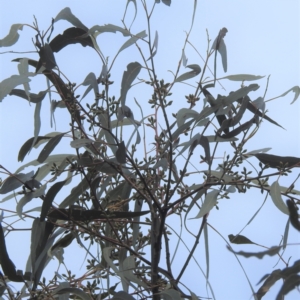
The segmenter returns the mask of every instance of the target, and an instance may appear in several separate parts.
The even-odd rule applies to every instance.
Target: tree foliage
[[[196,295],[195,287],[181,280],[192,261],[201,236],[204,240],[207,269],[203,274],[207,281],[208,294],[214,299],[213,287],[209,283],[209,256],[208,237],[210,229],[215,230],[209,222],[210,212],[218,210],[218,203],[237,194],[242,197],[250,190],[256,190],[264,202],[269,197],[282,213],[290,216],[291,225],[300,231],[297,208],[300,191],[294,189],[297,178],[287,187],[279,185],[281,177],[290,175],[293,169],[300,166],[300,158],[270,154],[269,148],[247,151],[263,120],[270,123],[277,130],[283,130],[266,109],[264,96],[251,100],[251,93],[261,88],[256,82],[264,77],[240,74],[218,78],[217,56],[221,55],[222,69],[227,72],[226,27],[222,28],[211,44],[208,38],[208,48],[203,64],[196,63],[188,64],[185,50],[188,45],[193,46],[189,38],[193,25],[197,1],[195,1],[190,30],[186,36],[178,66],[172,73],[173,79],[168,83],[156,73],[155,56],[159,48],[159,33],[151,31],[151,16],[159,1],[147,8],[146,1],[141,1],[141,7],[146,14],[147,29],[135,33],[123,22],[122,26],[109,24],[86,27],[68,7],[59,12],[48,29],[40,29],[35,19],[34,25],[14,24],[7,36],[0,40],[0,47],[8,47],[17,43],[20,30],[25,26],[31,27],[37,59],[17,57],[12,61],[18,64],[19,73],[3,80],[0,84],[0,99],[13,96],[26,100],[34,109],[34,136],[21,144],[17,161],[22,162],[31,151],[38,156],[14,172],[1,165],[5,178],[0,188],[1,202],[18,200],[15,210],[17,218],[31,222],[30,253],[25,270],[17,270],[9,256],[4,236],[14,228],[8,217],[14,214],[3,209],[0,232],[0,261],[2,269],[0,294],[12,299],[27,297],[39,299],[46,298],[65,299],[69,297],[80,299],[200,299],[203,295]],[[278,256],[284,266],[261,278],[260,287],[256,290],[249,284],[255,299],[261,299],[276,281],[284,279],[278,298],[300,285],[299,259],[289,263],[279,252],[285,248],[289,229],[288,225],[283,242],[262,252],[234,251],[234,244],[257,244],[240,233],[236,235],[230,234],[226,242],[228,250],[235,256],[251,257]],[[100,76],[90,72],[82,83],[76,84],[68,81],[68,70],[61,70],[55,59],[56,53],[74,44],[92,48],[98,55],[103,67]],[[48,94],[51,100],[51,121],[55,124],[56,109],[62,108],[70,125],[69,131],[41,134],[41,104]],[[79,274],[62,274],[61,267],[64,263],[63,252],[75,241],[86,251],[86,270]],[[100,34],[119,32],[125,40],[111,61],[105,57],[96,39]],[[113,82],[113,65],[129,47],[136,47],[140,55],[135,61],[128,61],[120,82]],[[186,102],[180,110],[172,114],[173,87],[185,83]],[[181,255],[177,245],[186,244],[184,235],[173,230],[174,220],[183,225],[193,241],[188,247],[188,256]],[[226,80],[242,82],[238,89],[227,94],[214,96],[215,84],[225,84]],[[60,266],[52,278],[42,278],[52,257],[56,257]],[[45,77],[45,86],[36,94],[30,92],[30,84],[38,77]],[[53,38],[54,25],[61,20],[69,21],[69,27]],[[72,140],[66,154],[54,154],[57,146],[65,139]],[[35,198],[40,199],[37,211],[24,211],[25,206]],[[147,103],[134,93],[137,86],[143,86],[148,99]],[[15,294],[8,281],[25,283],[19,294]],[[199,229],[192,228],[191,218],[202,220]],[[225,145],[229,154],[220,159],[217,154]],[[299,97],[300,88],[296,86],[289,90],[295,93],[294,101]],[[179,271],[174,271],[173,259],[178,257]],[[137,15],[137,1],[128,1],[126,5],[134,5]],[[135,106],[127,99],[134,94]],[[120,89],[119,95],[115,95],[115,86]],[[172,1],[162,1],[161,4],[170,5]],[[53,100],[53,94],[59,95],[59,100]],[[214,66],[213,71],[208,68],[209,62]]]

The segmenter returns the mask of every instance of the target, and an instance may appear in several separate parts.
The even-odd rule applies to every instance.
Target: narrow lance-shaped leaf
[[[175,82],[179,82],[190,79],[198,75],[199,73],[200,75],[201,70],[200,66],[197,64],[191,64],[193,65],[189,65],[185,67],[189,68],[193,70],[189,72],[187,72],[179,76],[175,81]]]
[[[151,49],[151,53],[152,53],[150,57],[149,57],[147,61],[154,57],[156,55],[158,47],[158,33],[156,30],[155,37],[152,48]]]
[[[286,157],[274,155],[263,153],[256,153],[258,154],[254,154],[254,155],[258,160],[264,164],[269,166],[270,168],[291,167],[300,167],[300,158],[287,156]]]
[[[226,46],[224,41],[224,37],[228,31],[224,26],[219,32],[219,33],[212,46],[212,49],[214,49],[220,53],[222,59],[222,63],[224,71],[225,72],[227,72],[227,53]],[[214,76],[216,79],[216,54],[215,52],[214,71]]]
[[[0,194],[5,194],[14,190],[18,188],[24,184],[24,183],[32,178],[34,174],[34,170],[30,172],[25,174],[24,173],[14,174],[8,177],[3,183],[0,189]]]
[[[125,164],[126,162],[126,148],[123,140],[120,144],[119,142],[118,148],[116,152],[116,157],[117,161],[121,164]]]
[[[88,87],[84,93],[81,99],[81,100],[89,93],[92,88],[94,91],[95,97],[99,92],[99,90],[97,80],[95,75],[92,71],[91,73],[89,73],[82,84],[83,85]]]
[[[17,204],[16,209],[16,211],[18,215],[21,219],[23,219],[22,217],[23,207],[28,203],[34,198],[40,197],[40,196],[44,195],[45,189],[46,191],[47,184],[44,184],[46,185],[42,185],[39,189],[37,189],[34,191],[26,193],[20,200]]]
[[[13,24],[10,29],[10,31],[8,35],[2,39],[0,41],[0,47],[8,47],[13,45],[18,41],[19,37],[18,30],[22,30],[24,24]]]
[[[231,252],[237,255],[240,255],[246,257],[246,258],[251,257],[256,257],[260,259],[262,259],[265,255],[272,256],[273,256],[279,253],[279,252],[282,247],[283,246],[276,246],[272,247],[268,250],[260,252],[247,252],[241,251],[237,252],[232,249],[232,248],[227,245],[227,249]]]
[[[17,275],[16,269],[14,264],[12,261],[9,257],[6,247],[5,239],[3,229],[1,223],[0,224],[0,261],[1,267],[4,273],[8,278],[10,280],[16,282],[22,282],[24,281],[22,277],[22,276]]]
[[[197,215],[195,218],[195,219],[203,217],[205,215],[216,205],[217,201],[217,197],[219,193],[219,191],[218,190],[214,190],[208,193],[207,194],[204,201],[199,213]]]
[[[235,235],[232,234],[228,235],[228,237],[231,243],[238,244],[255,244],[255,243],[251,241],[251,240],[246,237],[242,235]]]
[[[30,102],[34,103],[38,103],[42,101],[47,93],[48,91],[49,90],[42,91],[37,94],[33,93],[29,93],[29,95],[27,95],[25,91],[20,89],[13,89],[9,94],[10,96],[14,95],[27,100]]]
[[[71,9],[68,7],[65,8],[59,12],[57,16],[55,17],[54,22],[56,22],[60,20],[65,20],[69,22],[76,27],[78,27],[82,29],[87,32],[88,30],[88,29],[76,16],[72,14]]]
[[[37,161],[41,163],[42,163],[47,159],[49,155],[54,149],[60,141],[62,137],[63,137],[65,133],[62,133],[50,139],[49,141],[40,153],[38,158]]]
[[[290,217],[290,221],[294,228],[300,231],[300,222],[299,218],[298,211],[295,205],[291,200],[288,200],[286,201],[289,212]]]
[[[278,209],[282,212],[289,215],[289,211],[283,200],[282,200],[280,188],[277,180],[271,185],[270,190],[270,195],[273,202]]]
[[[229,75],[221,78],[217,78],[219,79],[217,80],[226,79],[233,81],[253,81],[261,79],[265,77],[266,76],[259,76],[247,74],[238,74],[234,75]]]
[[[125,49],[136,43],[139,39],[143,39],[143,38],[147,37],[146,31],[144,30],[140,32],[133,36],[124,43],[121,47],[118,52],[119,53]]]
[[[292,91],[296,94],[295,95],[293,101],[290,103],[292,104],[297,100],[300,94],[300,88],[299,86],[295,86],[293,87],[284,93],[274,99],[285,96],[287,94]]]
[[[133,3],[135,7],[135,13],[134,17],[130,26],[131,27],[134,22],[136,18],[137,12],[137,7],[136,0],[127,0],[126,8],[125,9],[123,21],[125,18],[125,17],[129,3],[132,2],[133,2]]]
[[[55,198],[57,194],[61,189],[63,187],[67,180],[66,180],[55,183],[53,186],[51,186],[46,195],[42,206],[40,218],[41,221],[44,221],[47,214],[49,210],[52,205],[52,203]]]
[[[53,52],[58,52],[65,47],[72,44],[76,44],[80,43],[83,47],[89,46],[93,48],[94,48],[93,43],[90,36],[85,36],[87,35],[87,31],[81,28],[77,27],[73,27],[66,29],[63,33],[58,35],[54,38],[52,40],[49,44]]]
[[[36,69],[36,73],[38,73],[38,72],[42,66],[48,70],[52,70],[52,69],[57,66],[53,52],[49,44],[46,43],[42,48],[41,46],[39,53],[40,59],[37,65]]]
[[[0,102],[17,86],[22,84],[27,83],[31,81],[28,77],[27,75],[14,75],[9,78],[5,79],[1,82],[0,83]]]
[[[130,63],[127,65],[127,69],[123,74],[123,76],[121,86],[121,91],[120,102],[122,106],[123,107],[124,107],[127,93],[130,88],[132,83],[140,72],[142,66],[137,62],[132,62],[134,63]]]

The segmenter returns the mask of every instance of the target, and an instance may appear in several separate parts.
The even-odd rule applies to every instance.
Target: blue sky
[[[226,27],[228,32],[225,38],[228,58],[228,72],[224,73],[218,56],[218,77],[236,74],[266,75],[264,79],[257,82],[261,87],[258,91],[251,93],[251,100],[263,95],[267,82],[267,76],[271,75],[265,100],[271,99],[300,84],[300,46],[299,1],[237,1],[206,0],[198,2],[193,31],[189,40],[204,58],[207,50],[207,31],[212,42],[221,28]],[[37,1],[1,1],[0,40],[8,33],[11,24],[20,23],[32,23],[34,14],[41,29],[47,29],[51,21],[61,9],[69,6],[74,14],[88,27],[110,23],[121,26],[126,1],[53,1],[49,3]],[[190,27],[193,5],[193,1],[173,1],[171,8],[161,4],[156,7],[151,25],[152,37],[157,29],[159,36],[158,50],[155,60],[159,77],[171,82],[172,76],[169,70],[175,71],[180,59],[185,36]],[[300,100],[291,105],[294,93],[267,103],[268,115],[284,127],[285,131],[264,121],[258,133],[249,144],[249,151],[272,146],[270,153],[279,155],[300,156],[299,122],[300,118]],[[0,163],[13,172],[21,165],[17,161],[17,155],[20,147],[25,141],[33,136],[33,119],[34,107],[19,98],[7,97],[2,101],[0,112],[1,138]],[[246,299],[251,299],[251,291],[239,265],[232,255],[226,250],[224,242],[215,232],[210,231],[210,281],[217,299]],[[246,225],[263,201],[262,197],[250,193],[246,195],[234,195],[231,200],[223,200],[219,204],[220,210],[213,210],[208,221],[226,238],[228,234],[236,234]],[[288,217],[280,213],[269,199],[253,223],[242,233],[255,242],[270,247],[279,243]],[[102,67],[101,62],[93,51],[76,45],[56,55],[56,61],[62,71],[67,73],[71,82],[81,83],[89,72],[99,75]],[[273,271],[276,259],[267,257],[262,261],[253,258],[241,261],[254,287],[262,276]],[[113,90],[117,98],[120,91],[120,82],[127,63],[140,60],[138,53],[133,47],[120,54],[112,69]],[[100,47],[105,56],[109,56],[110,63],[125,39],[119,34],[103,34],[98,41]],[[206,297],[205,280],[193,262],[183,280],[198,295]],[[36,54],[9,54],[1,55],[0,81],[17,73],[17,64],[9,61],[16,57],[37,57]],[[18,268],[24,268],[24,258],[19,255],[18,246],[20,242],[25,246],[29,238],[22,232],[17,241],[15,232],[8,236],[8,247],[17,251],[11,254]],[[24,27],[18,43],[12,47],[0,49],[1,53],[8,50],[21,51],[34,49],[32,41],[34,34],[30,28]],[[188,107],[183,96],[189,93],[189,87],[184,84],[178,84],[173,91],[173,105],[168,112],[175,113],[182,107]],[[140,87],[129,93],[127,103],[134,112],[136,119],[142,119],[134,103],[133,96],[143,105],[147,103],[150,96]],[[49,103],[47,98],[42,109],[43,113],[41,135],[55,130],[50,128]],[[145,16],[139,3],[137,18],[131,29],[135,32],[147,31]],[[224,90],[218,85],[213,92],[216,97],[218,93],[224,95],[239,88],[240,83],[223,80]],[[202,67],[203,61],[191,46],[187,46],[185,51],[189,64],[198,64]],[[57,131],[68,130],[68,122],[62,109],[56,112]],[[284,257],[293,261],[299,258],[299,246],[287,247]],[[206,269],[203,244],[195,254],[204,271]],[[71,26],[65,21],[56,23],[52,37]],[[45,81],[36,79],[31,86],[34,93],[46,88]],[[249,247],[236,245],[235,250],[260,251],[264,249],[250,245]],[[292,228],[289,243],[300,243],[299,235]],[[273,299],[281,285],[275,285],[264,299]],[[134,12],[132,3],[130,3],[125,23],[130,24]],[[191,228],[200,226],[201,220],[189,220]],[[26,159],[26,163],[37,155],[37,150]],[[279,182],[288,185],[291,181],[285,178]],[[64,153],[68,143],[57,149]],[[294,292],[285,299],[293,299],[298,293]],[[181,245],[180,255],[187,255]],[[74,256],[69,253],[67,257],[74,260]],[[280,263],[274,268],[284,268]],[[196,85],[192,78],[188,83]],[[296,183],[295,189],[300,189],[299,183]],[[10,208],[14,209],[16,203],[12,203]],[[180,259],[177,263],[179,269],[181,265]],[[211,70],[214,64],[210,63]]]

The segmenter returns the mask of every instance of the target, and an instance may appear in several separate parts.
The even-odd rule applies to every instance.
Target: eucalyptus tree
[[[294,189],[298,176],[286,187],[278,184],[281,177],[290,175],[293,169],[300,166],[300,158],[270,154],[268,148],[251,151],[246,150],[259,130],[262,121],[271,123],[275,132],[282,130],[281,126],[266,112],[264,90],[256,100],[250,95],[261,88],[256,82],[264,76],[240,74],[218,78],[218,56],[221,60],[223,71],[227,72],[226,27],[222,28],[211,44],[207,39],[208,49],[202,62],[187,63],[186,46],[194,47],[189,38],[193,27],[197,0],[191,18],[191,26],[183,42],[182,53],[172,72],[172,80],[168,81],[158,76],[155,56],[159,50],[159,33],[151,30],[151,18],[158,1],[150,9],[143,0],[141,6],[145,14],[147,28],[135,33],[124,21],[128,5],[134,5],[137,14],[137,2],[128,0],[122,24],[96,25],[88,29],[68,7],[58,13],[47,29],[39,28],[36,18],[32,24],[14,24],[7,35],[0,42],[1,47],[9,47],[18,42],[20,30],[27,25],[32,31],[35,59],[16,55],[12,62],[18,66],[18,73],[0,82],[0,100],[15,96],[28,102],[34,110],[33,137],[24,142],[16,138],[21,145],[17,161],[23,162],[27,154],[34,153],[37,157],[16,170],[7,169],[4,161],[0,162],[3,181],[0,189],[1,203],[18,201],[14,212],[2,207],[1,226],[0,232],[1,294],[11,300],[26,297],[41,299],[49,298],[116,299],[198,299],[207,295],[214,297],[214,289],[209,280],[209,265],[208,228],[215,230],[209,221],[211,213],[223,213],[217,211],[219,202],[236,196],[243,197],[251,190],[261,197],[262,205],[269,196],[277,208],[289,217],[290,223],[300,231],[297,207],[300,202],[299,191]],[[281,243],[262,252],[236,252],[230,244],[256,244],[240,233],[224,239],[228,249],[239,262],[239,256],[250,257],[278,256],[284,266],[263,277],[257,290],[248,282],[255,299],[261,299],[276,281],[284,279],[278,299],[299,284],[299,259],[290,263],[280,252],[286,247],[289,228],[289,220]],[[55,56],[61,51],[67,51],[74,43],[96,52],[103,67],[100,74],[90,72],[81,84],[71,83],[67,69],[60,69]],[[13,220],[23,220],[30,224],[31,237],[27,244],[30,252],[24,271],[15,267],[5,243],[5,234],[13,234],[15,224]],[[48,97],[51,105],[51,125],[55,126],[57,109],[62,109],[69,129],[41,134],[41,105]],[[64,253],[70,246],[84,249],[86,270],[74,275],[64,260]],[[112,60],[106,57],[97,38],[104,33],[122,34],[124,41]],[[114,64],[118,59],[127,60],[119,54],[135,47],[140,55],[134,61],[128,60],[120,81],[113,82]],[[201,296],[198,289],[182,279],[194,261],[198,264],[197,270],[206,280]],[[185,100],[176,112],[172,113],[174,90],[179,85],[184,86]],[[215,94],[217,84],[226,85],[226,80],[242,83],[239,88],[225,95]],[[200,237],[204,240],[203,254],[208,269],[204,272],[194,256],[199,246]],[[38,78],[45,78],[44,87],[36,94],[30,92],[30,85]],[[54,256],[58,262],[58,270],[51,277],[47,272],[47,265]],[[71,25],[59,34],[53,37],[54,28],[63,19]],[[25,206],[34,199],[39,201],[38,207],[25,211]],[[190,217],[202,220],[199,228],[192,228]],[[281,96],[294,91],[294,102],[298,97],[300,88],[295,86]],[[60,154],[59,145],[65,140],[70,140],[69,146]],[[21,282],[20,292],[15,293],[10,282]],[[188,247],[187,256],[178,250],[179,245]],[[134,106],[128,102],[129,94],[134,96]],[[183,225],[180,232],[176,231],[176,223]],[[217,154],[224,153],[224,146],[227,154],[220,158]],[[172,1],[161,1],[167,6]]]

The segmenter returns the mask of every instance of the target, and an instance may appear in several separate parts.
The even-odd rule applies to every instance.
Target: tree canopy
[[[210,256],[213,251],[230,254],[240,268],[254,299],[262,299],[276,283],[280,283],[277,299],[289,294],[300,282],[299,270],[300,259],[284,254],[290,246],[300,248],[287,240],[292,231],[300,231],[298,208],[300,201],[298,185],[300,157],[275,153],[270,147],[256,148],[254,142],[263,126],[268,125],[273,134],[284,135],[285,125],[276,120],[267,108],[268,102],[283,97],[292,97],[292,104],[299,98],[300,86],[292,86],[275,97],[267,97],[269,77],[244,73],[231,75],[226,74],[230,69],[228,54],[231,46],[225,42],[231,30],[223,26],[213,37],[207,29],[206,52],[200,53],[191,38],[197,13],[197,0],[193,2],[189,26],[181,43],[180,54],[169,71],[169,61],[155,60],[161,48],[166,47],[167,41],[160,39],[160,31],[154,27],[152,20],[156,12],[170,7],[172,1],[128,1],[124,7],[119,24],[84,25],[85,20],[72,12],[72,7],[66,7],[57,13],[47,28],[39,28],[39,20],[35,16],[33,24],[13,24],[6,36],[0,38],[0,47],[17,47],[23,30],[31,30],[32,53],[28,56],[13,50],[12,64],[17,65],[17,73],[0,81],[0,101],[25,101],[34,114],[24,117],[28,123],[28,131],[34,132],[28,140],[16,135],[4,145],[9,148],[11,142],[18,143],[18,170],[10,170],[5,159],[1,158],[2,183],[0,189],[1,226],[0,231],[1,297],[11,299],[29,298],[40,299],[197,299],[216,298],[217,287],[210,281],[211,273],[218,272]],[[267,201],[272,203],[273,210],[285,217],[284,231],[277,233],[277,244],[261,244],[243,231],[248,226],[268,236],[268,227],[256,220],[260,218],[274,222],[268,215],[275,213],[263,210]],[[79,46],[88,55],[93,55],[92,63],[101,66],[100,71],[82,74],[83,82],[73,83],[72,66],[82,63],[72,58]],[[11,249],[5,241],[17,231],[25,232],[27,255],[22,255],[25,266],[16,265],[11,256]],[[227,212],[222,208],[238,198],[243,202],[250,194],[259,204],[249,218],[237,209]],[[257,273],[255,286],[242,265],[253,257],[258,267],[262,259],[271,259],[276,268]],[[222,218],[233,225],[235,232],[228,232],[226,237],[215,225],[214,218]],[[235,217],[244,219],[245,228],[235,228]],[[80,252],[73,261],[67,261],[68,250]],[[142,13],[145,27],[137,28],[133,26]],[[48,105],[50,125],[45,125],[44,105]],[[116,51],[104,52],[108,43],[119,45]],[[216,236],[223,242],[223,250],[214,246]],[[61,61],[60,53],[69,53],[70,61]],[[192,278],[197,276],[202,284],[195,285]],[[56,266],[54,273],[48,272],[51,264]],[[170,73],[161,78],[161,69]],[[11,124],[20,125],[12,117]],[[104,44],[102,37],[110,35]],[[16,107],[10,106],[12,116]],[[32,85],[39,88],[32,93]]]

